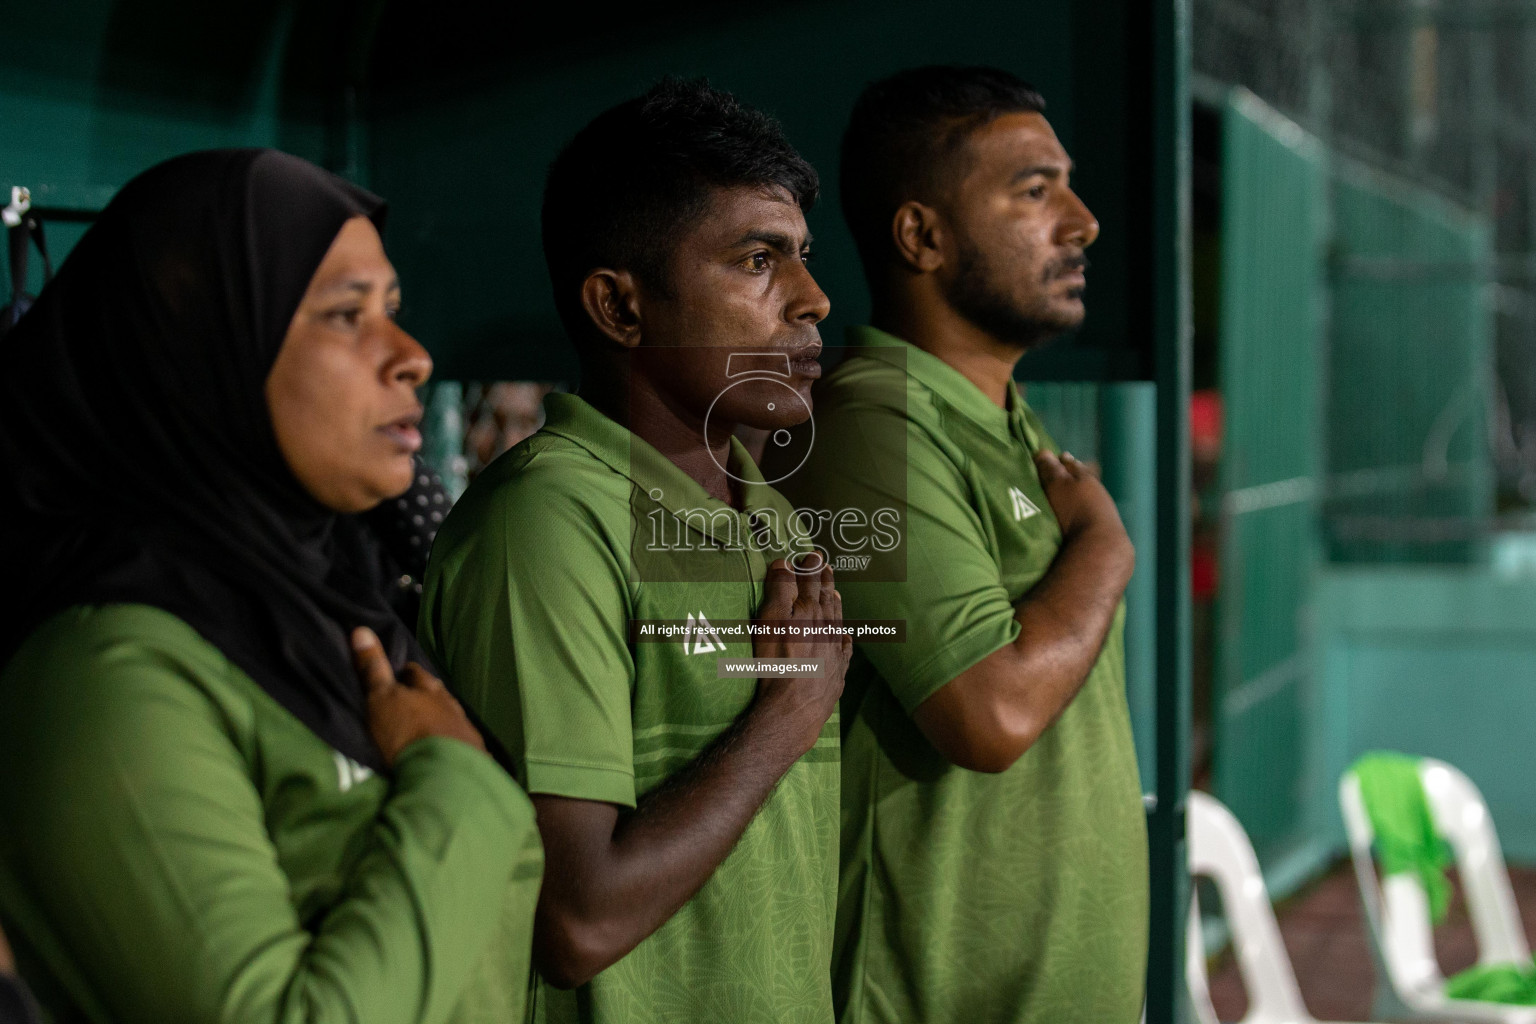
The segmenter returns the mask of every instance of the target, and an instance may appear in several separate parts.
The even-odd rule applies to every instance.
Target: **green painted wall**
[[[1317,498],[1322,464],[1321,382],[1327,162],[1317,141],[1242,89],[1234,90],[1224,112],[1219,381],[1226,414],[1219,482],[1222,494],[1219,589],[1216,604],[1213,680],[1214,790],[1244,824],[1266,865],[1288,855],[1308,839],[1303,755],[1315,726],[1310,714],[1310,603],[1317,556]]]
[[[1319,631],[1316,664],[1320,682],[1317,724],[1324,743],[1324,836],[1338,849],[1345,842],[1333,787],[1344,768],[1359,754],[1375,748],[1443,759],[1464,771],[1483,792],[1508,858],[1536,865],[1536,780],[1530,765],[1536,742],[1536,577],[1502,579],[1487,570],[1434,566],[1334,567],[1321,574],[1317,593]]]
[[[317,12],[294,3],[261,2],[239,5],[194,5],[166,0],[64,0],[56,4],[8,4],[0,46],[0,184],[7,203],[12,184],[30,187],[36,205],[82,211],[98,211],[124,182],[153,163],[190,150],[226,146],[275,146],[324,163],[329,150],[323,89],[308,61],[312,48],[324,46],[331,28]],[[53,222],[47,226],[50,249],[57,263],[84,230],[79,222]],[[33,290],[40,284],[40,268],[33,266]]]
[[[1136,568],[1126,592],[1125,642],[1127,689],[1143,790],[1151,793],[1155,779],[1156,657],[1156,554],[1157,548],[1155,387],[1147,382],[1099,384],[1080,382],[1038,382],[1025,385],[1026,398],[1060,446],[1083,459],[1100,463],[1103,482],[1116,501],[1123,522],[1138,554]]]
[[[1167,458],[1156,441],[1156,386],[1146,382],[1130,382],[1100,386],[1097,429],[1101,437],[1100,459],[1103,482],[1116,501],[1123,523],[1136,549],[1136,569],[1124,595],[1127,607],[1125,626],[1126,683],[1143,794],[1157,792],[1158,649],[1177,645],[1177,641],[1159,645],[1157,572],[1159,548],[1159,513],[1156,484],[1160,458]]]

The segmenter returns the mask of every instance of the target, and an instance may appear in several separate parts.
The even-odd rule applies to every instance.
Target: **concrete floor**
[[[1326,875],[1277,907],[1282,934],[1293,964],[1306,1006],[1312,1015],[1323,1021],[1369,1021],[1375,981],[1365,922],[1352,869],[1347,860],[1336,864]],[[1446,976],[1474,964],[1476,946],[1459,887],[1446,921],[1436,931],[1437,957]],[[1222,1021],[1238,1021],[1246,1011],[1246,999],[1236,965],[1229,950],[1210,965],[1210,984],[1213,1003]],[[1510,868],[1515,894],[1532,947],[1536,949],[1536,868]]]

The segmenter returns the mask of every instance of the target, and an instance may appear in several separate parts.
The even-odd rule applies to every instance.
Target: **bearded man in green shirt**
[[[549,395],[545,427],[485,470],[451,512],[435,542],[423,596],[422,638],[533,797],[549,866],[535,921],[532,1020],[608,1024],[831,1024],[830,960],[837,883],[838,737],[835,710],[852,643],[812,643],[733,630],[754,617],[789,624],[842,623],[830,567],[802,561],[790,511],[732,434],[738,424],[775,432],[806,420],[828,302],[805,267],[810,241],[804,216],[816,197],[817,177],[770,119],[702,83],[670,81],[597,117],[562,151],[549,172],[543,215],[545,249],[557,306],[582,361],[581,395]],[[783,679],[727,673],[722,660],[754,657],[821,661],[820,673]],[[654,633],[670,622],[684,624],[679,636]]]
[[[1142,1005],[1147,926],[1146,835],[1125,693],[1122,597],[1135,557],[1113,502],[1090,468],[1057,449],[1012,382],[1023,353],[1083,320],[1085,251],[1100,228],[1067,183],[1072,164],[1045,118],[1040,96],[1013,76],[993,69],[931,67],[904,72],[869,87],[855,108],[843,145],[842,200],[872,290],[874,326],[852,330],[852,354],[816,390],[816,440],[806,464],[779,486],[834,524],[884,514],[899,522],[900,544],[874,551],[831,530],[826,535],[850,618],[905,620],[904,643],[858,645],[843,701],[843,830],[834,991],[842,1024],[1130,1024]]]

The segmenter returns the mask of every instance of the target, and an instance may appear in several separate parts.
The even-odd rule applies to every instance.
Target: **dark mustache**
[[[794,340],[787,347],[790,354],[795,357],[808,349],[815,350],[806,354],[818,357],[823,347],[823,342],[817,326],[807,326],[795,330],[793,334],[788,335]]]
[[[1054,261],[1046,266],[1045,276],[1047,280],[1073,272],[1085,272],[1092,265],[1084,254],[1079,254]]]

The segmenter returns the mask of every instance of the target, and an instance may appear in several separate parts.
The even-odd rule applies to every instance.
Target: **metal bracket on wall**
[[[22,216],[31,209],[31,193],[29,189],[23,186],[13,186],[11,192],[11,202],[0,211],[0,219],[7,228],[18,227],[22,221]]]
[[[0,221],[7,228],[20,226],[24,216],[29,213],[43,221],[90,223],[95,221],[100,211],[92,208],[39,205],[33,202],[33,190],[25,186],[11,186],[11,203],[0,210]]]

